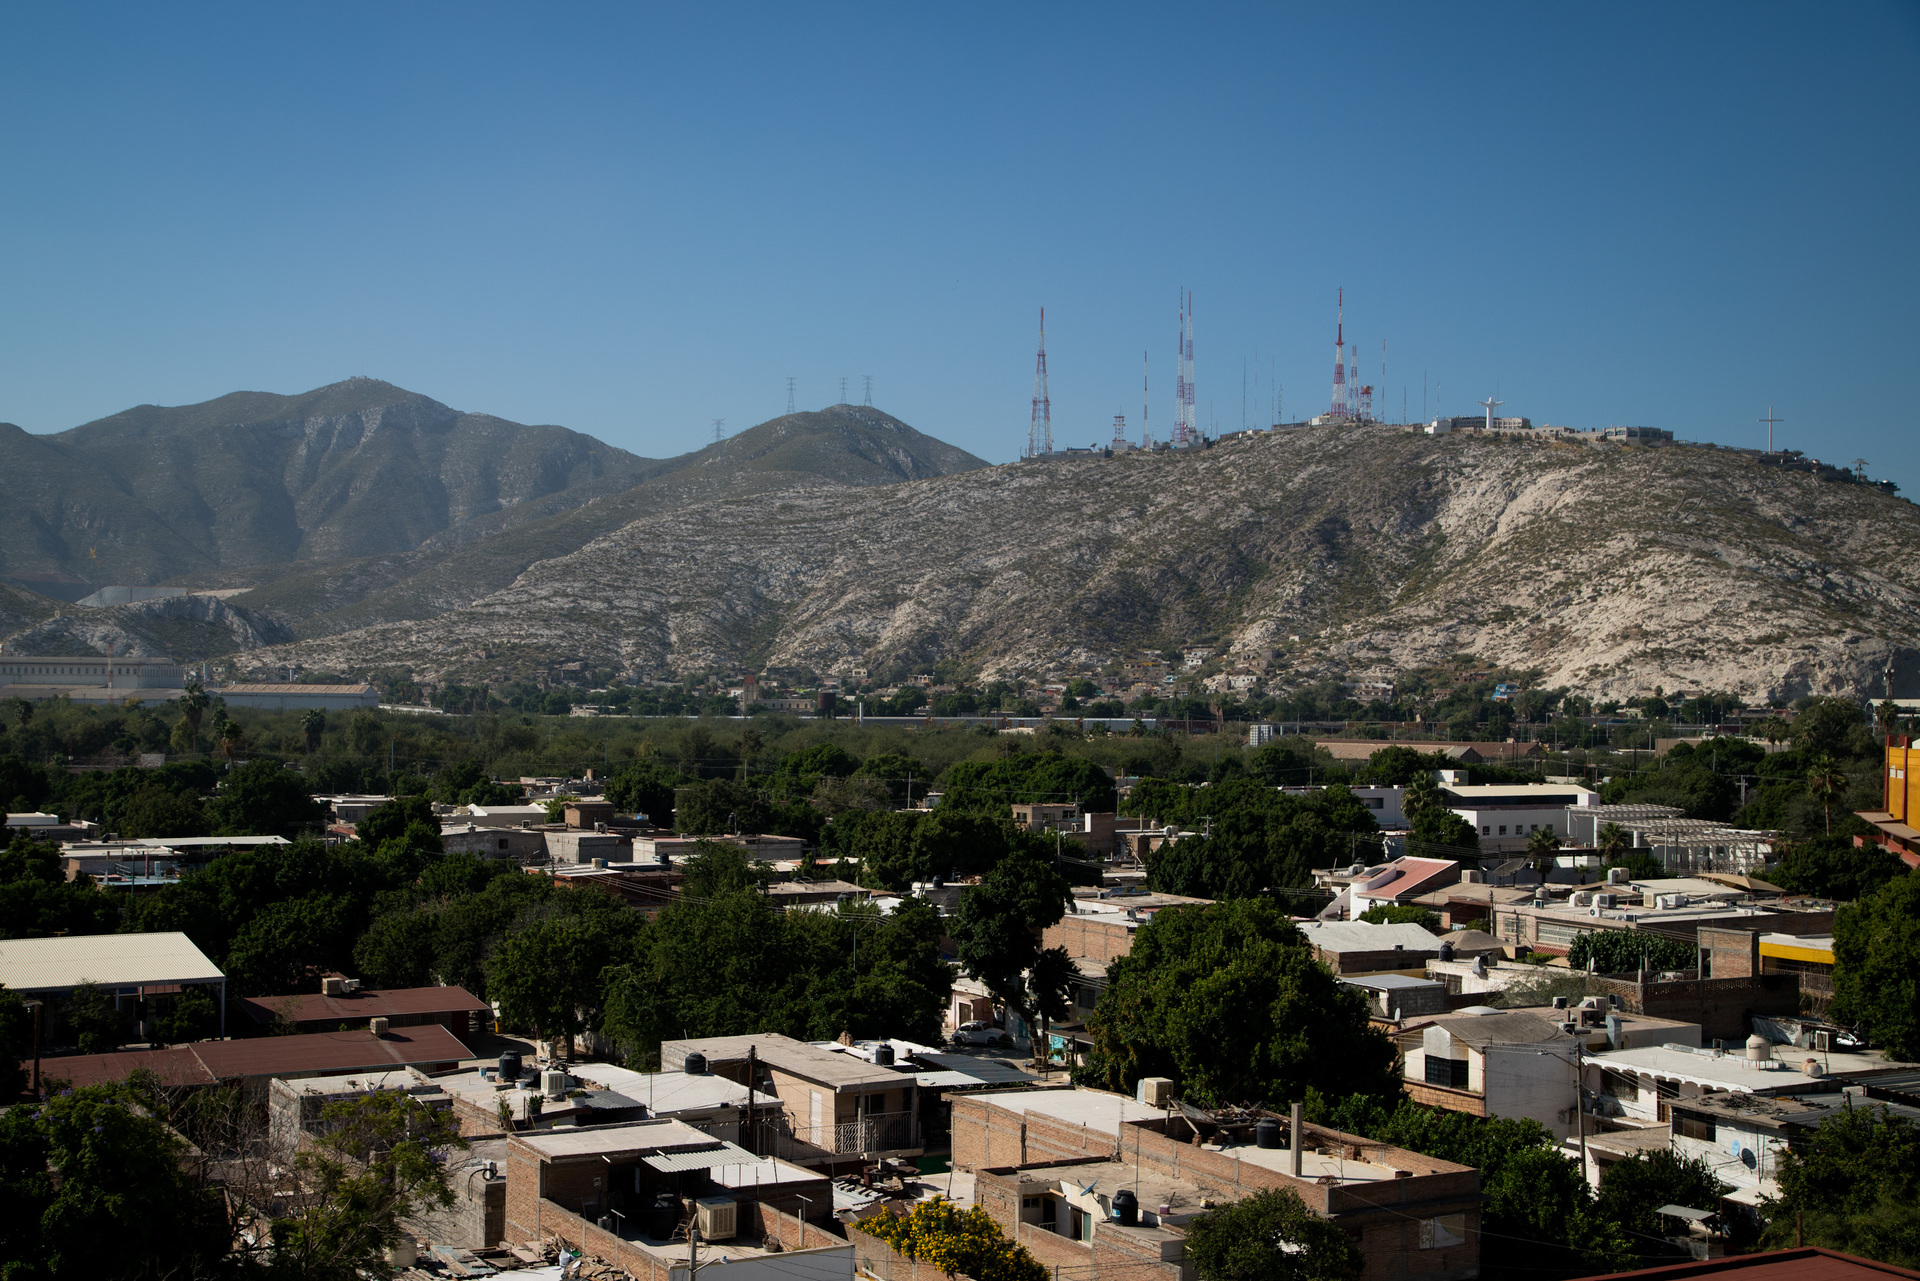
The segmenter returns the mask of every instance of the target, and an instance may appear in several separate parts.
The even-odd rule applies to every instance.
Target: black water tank
[[[683,1067],[685,1073],[691,1075],[704,1075],[708,1070],[708,1061],[705,1055],[698,1052],[686,1054]]]
[[[664,1241],[672,1239],[678,1226],[681,1209],[678,1199],[668,1190],[657,1193],[648,1211],[646,1235],[656,1240]]]
[[[1267,1149],[1279,1149],[1282,1145],[1282,1128],[1279,1122],[1272,1118],[1264,1118],[1258,1122],[1255,1128],[1255,1143],[1258,1148]]]
[[[875,1065],[888,1067],[893,1066],[895,1058],[893,1048],[890,1043],[882,1043],[875,1047],[872,1060]]]
[[[1449,962],[1455,959],[1455,950],[1454,945],[1450,942],[1442,942],[1439,949],[1439,960],[1445,962]]]
[[[499,1079],[503,1082],[511,1082],[516,1080],[520,1077],[522,1068],[522,1056],[516,1052],[507,1052],[500,1055],[498,1063],[498,1071]]]
[[[1112,1210],[1114,1221],[1122,1226],[1135,1226],[1138,1221],[1138,1203],[1135,1195],[1130,1189],[1120,1189],[1112,1198]]]

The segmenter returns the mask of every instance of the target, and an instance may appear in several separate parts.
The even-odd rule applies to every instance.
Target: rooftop
[[[271,683],[238,683],[219,687],[212,692],[223,696],[235,694],[252,695],[303,695],[379,694],[374,686],[365,683],[343,684]]]
[[[1406,951],[1438,952],[1439,938],[1419,925],[1407,923],[1393,924],[1374,924],[1360,921],[1330,922],[1298,922],[1299,927],[1313,946],[1332,953],[1392,951],[1397,946]]]
[[[182,932],[93,935],[0,941],[0,984],[16,992],[57,991],[72,989],[88,982],[107,988],[222,982],[226,976]]]
[[[1516,1010],[1490,1014],[1459,1014],[1432,1019],[1429,1024],[1443,1029],[1453,1038],[1478,1049],[1491,1045],[1521,1045],[1570,1040],[1556,1023],[1533,1013]]]
[[[711,1066],[746,1061],[749,1050],[755,1051],[759,1060],[776,1069],[841,1091],[857,1091],[862,1087],[900,1085],[899,1073],[775,1033],[705,1038],[662,1042],[662,1064],[680,1064],[688,1054],[703,1053]]]
[[[646,1107],[649,1114],[658,1117],[684,1111],[700,1111],[745,1105],[748,1092],[745,1087],[724,1077],[709,1073],[696,1075],[673,1071],[643,1073],[606,1064],[589,1063],[569,1066],[569,1072],[582,1080],[633,1099]],[[763,1092],[759,1098],[770,1101]]]
[[[259,1022],[270,1023],[280,1016],[292,1023],[336,1020],[349,1023],[372,1018],[486,1011],[490,1008],[464,989],[456,986],[429,987],[379,990],[365,988],[342,995],[308,993],[249,998],[240,1002],[243,1011]]]
[[[122,1080],[137,1068],[149,1068],[167,1084],[209,1084],[252,1077],[342,1075],[413,1065],[425,1067],[458,1062],[468,1057],[467,1047],[438,1025],[399,1029],[379,1037],[365,1030],[190,1043],[165,1049],[43,1059],[43,1073],[81,1086]]]
[[[635,1153],[656,1153],[716,1148],[722,1142],[684,1122],[668,1119],[654,1119],[613,1125],[541,1131],[516,1135],[515,1140],[548,1160]]]

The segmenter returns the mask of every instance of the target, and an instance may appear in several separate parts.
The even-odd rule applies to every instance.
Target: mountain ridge
[[[1766,697],[1874,689],[1890,654],[1911,674],[1920,615],[1920,509],[1872,488],[1759,465],[1750,454],[1710,447],[1614,445],[1323,428],[1236,439],[1190,454],[1031,462],[902,483],[879,491],[793,490],[649,514],[566,555],[534,563],[508,586],[419,626],[395,622],[275,648],[262,656],[336,670],[406,667],[425,679],[504,680],[575,660],[643,677],[766,665],[921,670],[944,659],[986,678],[1089,669],[1140,650],[1208,638],[1277,684],[1409,670],[1465,653],[1602,695],[1701,685]]]

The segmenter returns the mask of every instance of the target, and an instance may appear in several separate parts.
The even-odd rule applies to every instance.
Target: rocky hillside
[[[536,562],[563,556],[635,520],[674,510],[796,489],[863,489],[984,468],[984,460],[929,436],[872,407],[837,405],[824,410],[783,416],[686,455],[645,465],[627,489],[538,514],[519,509],[465,522],[431,538],[411,552],[312,565],[286,566],[241,603],[281,619],[307,637],[335,633],[385,621],[426,619],[466,605],[509,584]]]
[[[517,512],[542,516],[632,487],[650,462],[561,427],[523,425],[454,409],[378,380],[355,378],[295,396],[242,392],[186,407],[141,406],[56,435],[36,436],[0,423],[0,473],[10,478],[8,502],[0,507],[0,578],[74,600],[99,585],[193,581],[220,587],[252,585],[281,565],[406,552],[434,537],[492,517],[498,526]]]
[[[427,623],[387,623],[264,651],[260,660],[356,671],[399,665],[427,678],[502,679],[578,658],[638,675],[737,665],[877,666],[958,658],[984,675],[1046,672],[1203,637],[1268,661],[1273,682],[1400,671],[1466,653],[1599,694],[1712,686],[1758,696],[1875,689],[1892,647],[1909,673],[1920,622],[1920,508],[1872,488],[1759,466],[1751,455],[1706,447],[1637,447],[1329,428],[1234,439],[1200,453],[1012,465],[862,490],[812,485],[654,510]]]
[[[5,637],[10,652],[79,655],[111,653],[134,657],[208,658],[293,641],[293,633],[282,624],[209,595],[197,594],[100,608],[69,606]]]

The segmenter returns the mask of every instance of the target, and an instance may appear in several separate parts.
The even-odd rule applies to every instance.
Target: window
[[[1673,1113],[1675,1133],[1683,1137],[1710,1142],[1716,1141],[1716,1126],[1714,1120],[1684,1112]]]
[[[1601,1082],[1601,1095],[1629,1102],[1637,1100],[1639,1091],[1636,1079],[1632,1076],[1603,1070]]]
[[[1463,1244],[1466,1239],[1466,1217],[1464,1213],[1456,1213],[1423,1220],[1419,1224],[1419,1248],[1425,1250]]]
[[[1491,835],[1491,829],[1490,825],[1482,825],[1481,834],[1483,835]]]
[[[1468,1061],[1448,1059],[1429,1054],[1424,1059],[1426,1084],[1445,1088],[1464,1089],[1468,1087]]]
[[[1499,835],[1504,836],[1507,834],[1507,825],[1499,825]]]

